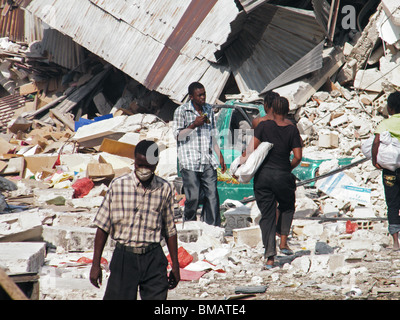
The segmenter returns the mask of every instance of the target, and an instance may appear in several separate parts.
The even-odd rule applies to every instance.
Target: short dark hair
[[[193,95],[195,90],[198,89],[204,89],[204,86],[199,82],[194,82],[189,85],[188,90],[189,95]]]
[[[267,91],[265,96],[264,99],[264,106],[268,107],[266,108],[271,108],[274,100],[275,99],[279,98],[280,96],[279,94],[270,90],[271,91]]]
[[[395,92],[390,94],[387,100],[387,104],[390,109],[391,109],[396,113],[400,113],[400,92],[398,91]]]
[[[282,115],[287,115],[289,111],[289,104],[288,100],[284,97],[280,97],[279,99],[274,99],[273,103],[272,104],[273,111],[275,114]]]
[[[145,156],[149,163],[154,164],[158,163],[159,157],[159,150],[158,146],[154,141],[148,140],[141,140],[136,146],[134,152],[135,158],[137,154],[140,154]]]

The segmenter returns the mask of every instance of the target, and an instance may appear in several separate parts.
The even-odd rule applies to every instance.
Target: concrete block
[[[333,127],[338,127],[348,122],[348,118],[346,114],[342,114],[344,115],[335,118],[330,121],[330,125]]]
[[[295,213],[296,217],[309,217],[313,215],[319,208],[317,204],[311,199],[305,196],[303,197],[297,197],[296,200]]]
[[[353,213],[353,217],[356,218],[376,218],[376,216],[372,208],[373,207],[357,206],[354,209]]]
[[[42,236],[44,241],[57,247],[63,248],[66,251],[82,251],[93,250],[94,246],[94,241],[97,228],[82,227],[62,226],[43,226],[43,231]],[[107,248],[113,247],[114,241],[109,237],[108,241],[106,245]]]
[[[223,242],[226,240],[224,239],[225,233],[224,228],[212,226],[205,223],[201,221],[190,221],[183,224],[177,224],[176,226],[178,234],[178,239],[183,242],[195,242],[201,237],[205,235],[212,237],[221,242]]]
[[[338,132],[334,131],[322,130],[319,132],[319,136],[318,143],[319,147],[326,148],[337,148],[339,145],[339,136]]]
[[[234,241],[237,245],[247,245],[251,247],[255,247],[256,246],[262,241],[261,236],[261,231],[259,226],[253,226],[251,227],[244,228],[238,229],[234,229],[232,230]]]
[[[42,242],[5,242],[0,244],[0,265],[6,269],[7,274],[28,273],[38,273],[40,268],[44,264],[46,253],[46,244]]]
[[[224,213],[224,215],[226,219],[225,230],[225,234],[228,235],[232,235],[232,233],[233,229],[244,228],[250,227],[252,221],[251,216],[251,209],[245,206],[241,206],[243,207],[240,207],[228,210]]]
[[[180,229],[182,230],[178,230],[178,240],[186,243],[197,242],[200,236],[201,238],[202,231],[198,229]]]

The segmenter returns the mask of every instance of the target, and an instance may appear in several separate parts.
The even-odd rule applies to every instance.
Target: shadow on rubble
[[[279,254],[275,257],[275,261],[274,265],[282,267],[282,266],[287,263],[291,264],[290,263],[297,258],[308,255],[311,255],[311,250],[300,250],[291,255],[279,255]],[[314,254],[319,255],[328,254],[332,254],[336,248],[337,247],[332,247],[327,244],[328,243],[322,242],[317,242],[315,246]]]

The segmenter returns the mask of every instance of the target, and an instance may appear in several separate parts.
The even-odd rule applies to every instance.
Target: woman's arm
[[[261,141],[259,139],[254,136],[253,136],[249,144],[246,149],[242,154],[241,158],[240,159],[240,163],[241,165],[246,162],[246,161],[253,151],[257,149],[257,148],[261,143]]]
[[[294,155],[294,156],[291,162],[291,168],[292,170],[297,167],[300,163],[302,158],[302,149],[300,146],[299,148],[295,148],[292,150]]]
[[[380,143],[380,134],[375,134],[375,138],[373,142],[372,149],[372,163],[376,168],[381,169],[383,168],[377,163],[377,157],[379,149]]]

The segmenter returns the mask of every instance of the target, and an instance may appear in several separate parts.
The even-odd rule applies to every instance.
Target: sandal
[[[284,248],[280,249],[280,252],[286,255],[292,255],[294,254],[293,251],[287,248]]]
[[[275,267],[275,265],[265,264],[264,267],[265,270],[270,270]]]

